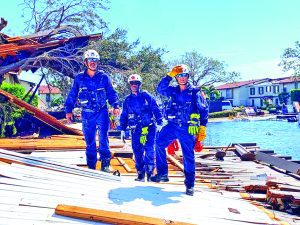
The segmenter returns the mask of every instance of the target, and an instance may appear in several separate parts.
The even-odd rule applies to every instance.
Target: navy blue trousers
[[[148,132],[147,139],[145,145],[142,145],[140,142],[141,132],[141,128],[137,128],[133,131],[132,136],[132,147],[135,158],[136,164],[136,170],[140,172],[145,171],[148,173],[152,172],[155,166],[154,161],[155,154],[154,151],[154,147],[156,131],[156,125],[152,125],[148,127]]]
[[[194,154],[195,136],[188,133],[188,126],[186,125],[179,126],[179,125],[175,123],[170,122],[165,126],[164,126],[157,136],[156,145],[156,163],[157,173],[160,175],[164,175],[168,174],[168,167],[166,155],[166,149],[173,140],[178,139],[182,148],[185,179],[184,183],[188,189],[189,188],[194,187],[195,177],[195,159]]]
[[[98,149],[100,156],[100,160],[105,159],[111,159],[111,153],[109,147],[108,133],[109,127],[109,118],[107,109],[102,109],[98,112],[88,112],[82,111],[82,124],[86,145],[86,156],[88,168],[92,169],[96,168],[97,159],[96,136],[96,132],[98,129],[99,141],[99,149]]]

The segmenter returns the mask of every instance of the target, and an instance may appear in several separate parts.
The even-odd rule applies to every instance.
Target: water
[[[205,145],[216,146],[226,146],[230,143],[256,143],[260,148],[265,149],[274,150],[274,152],[280,155],[292,156],[292,160],[300,160],[300,148],[299,144],[300,134],[300,128],[297,123],[290,123],[286,121],[241,121],[237,122],[234,121],[230,122],[214,122],[208,123],[207,128],[207,137],[204,143]]]

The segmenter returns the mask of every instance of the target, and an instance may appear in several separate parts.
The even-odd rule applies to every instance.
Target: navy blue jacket
[[[142,126],[140,127],[148,126],[150,122],[154,122],[154,117],[157,124],[162,125],[162,114],[160,109],[157,104],[155,99],[154,98],[149,92],[145,91],[140,91],[137,95],[131,94],[126,97],[123,103],[123,107],[122,112],[120,118],[120,126],[121,130],[125,130],[129,124],[128,124],[131,117],[132,116],[136,117],[134,119],[137,126]]]
[[[206,101],[202,95],[201,92],[200,88],[195,87],[189,83],[187,85],[189,86],[183,91],[181,91],[179,85],[175,86],[171,86],[170,83],[172,79],[170,76],[165,76],[160,82],[157,88],[157,92],[160,94],[170,98],[170,102],[169,103],[173,104],[175,103],[180,109],[180,107],[184,109],[187,105],[189,103],[191,104],[190,105],[188,110],[183,110],[183,113],[188,113],[188,115],[183,115],[185,119],[184,123],[188,123],[189,118],[191,113],[196,113],[200,114],[200,125],[206,126],[206,125],[208,121],[208,106]]]
[[[116,108],[119,106],[118,97],[116,92],[112,86],[111,81],[108,75],[101,70],[99,70],[92,78],[85,72],[80,73],[75,77],[73,85],[71,90],[65,103],[66,113],[71,113],[77,100],[84,97],[87,103],[81,105],[82,108],[93,111],[97,111],[103,108],[107,108],[106,100],[108,100],[109,104]],[[79,95],[84,95],[82,96]]]

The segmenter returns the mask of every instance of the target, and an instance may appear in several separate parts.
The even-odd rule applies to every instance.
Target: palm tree
[[[208,102],[208,106],[210,105],[210,101],[216,99],[216,100],[220,98],[221,96],[220,91],[219,91],[212,85],[210,86],[202,86],[201,88],[204,93],[205,93],[207,102]]]

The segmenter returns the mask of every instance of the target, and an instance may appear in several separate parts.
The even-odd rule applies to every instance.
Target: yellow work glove
[[[173,78],[177,75],[183,72],[183,70],[182,66],[176,66],[174,67],[173,67],[172,71],[169,72],[168,75],[169,76]]]
[[[199,132],[196,138],[196,141],[203,141],[206,137],[206,127],[204,126],[199,126]]]
[[[143,146],[145,144],[147,140],[148,128],[149,127],[144,127],[143,126],[142,131],[140,139],[140,142]]]
[[[195,113],[193,113],[192,115],[191,113],[189,124],[190,124],[188,128],[188,132],[190,135],[194,135],[198,134],[199,130],[198,124],[200,117],[200,115]]]

